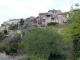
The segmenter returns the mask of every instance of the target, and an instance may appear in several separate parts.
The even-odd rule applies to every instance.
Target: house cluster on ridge
[[[43,13],[39,13],[39,16],[36,17],[34,21],[34,25],[40,27],[46,27],[48,23],[53,22],[55,22],[59,24],[63,24],[66,23],[67,19],[67,18],[64,17],[62,11],[61,10],[57,10],[53,9],[54,10],[50,10],[47,12]]]
[[[23,25],[22,25],[24,27],[36,26],[40,28],[40,27],[46,27],[48,23],[50,23],[50,22],[54,22],[59,24],[65,24],[67,22],[68,14],[66,14],[66,17],[63,16],[64,13],[61,10],[55,10],[54,8],[53,10],[49,10],[48,12],[39,13],[39,15],[37,17],[31,16],[30,17],[24,19],[23,18],[19,18],[19,19],[10,19],[8,21],[5,22],[3,22],[3,24],[1,24],[0,31],[5,30],[5,29],[8,30],[9,25],[14,25],[17,24],[20,25],[20,22],[23,22]],[[22,20],[22,21],[21,21]]]
[[[3,24],[2,23],[0,28],[0,32],[4,30],[8,30],[8,28],[10,25],[14,26],[14,25],[18,24],[18,28],[20,28],[20,24],[22,24],[22,27],[27,27],[28,26],[34,25],[34,19],[35,17],[34,16],[30,16],[30,17],[24,19],[23,18],[19,18],[19,19],[10,19],[7,21],[6,22],[3,22]],[[23,24],[22,23],[23,23]]]

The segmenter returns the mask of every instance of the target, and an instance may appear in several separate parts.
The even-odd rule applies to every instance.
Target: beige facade
[[[4,27],[0,27],[0,32],[3,32],[5,29],[5,25]]]
[[[47,26],[47,24],[51,22],[55,22],[60,24],[64,24],[62,23],[66,22],[67,19],[64,17],[63,16],[63,12],[62,14],[61,10],[56,10],[52,9],[54,10],[49,10],[48,12],[44,13],[39,13],[39,15],[40,16],[36,17],[35,21],[37,21],[33,23],[38,26],[39,27],[45,26],[43,27]],[[44,20],[45,20],[45,21],[44,22]]]

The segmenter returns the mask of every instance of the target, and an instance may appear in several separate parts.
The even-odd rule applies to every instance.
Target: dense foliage
[[[80,55],[80,10],[78,9],[75,10],[75,9],[70,13],[69,14],[68,23],[68,27],[65,28],[63,33],[62,34],[64,35],[64,39],[67,43],[68,41],[69,46],[71,46],[70,50],[71,48],[71,54],[73,55],[72,59],[73,58],[72,60],[76,60],[79,59]],[[69,43],[70,42],[72,43]]]
[[[73,14],[71,19],[70,20],[69,19],[70,23],[69,22],[70,26],[69,25],[68,30],[72,40],[73,40],[73,52],[74,58],[75,60],[79,58],[80,56],[80,10],[77,11],[73,13],[75,14]]]
[[[8,45],[2,44],[0,46],[0,52],[6,52],[6,54],[11,55],[13,55],[24,54],[24,50],[22,42],[16,43],[18,42],[13,42]]]
[[[11,35],[11,39],[8,44],[0,44],[0,52],[6,52],[6,54],[10,55],[14,55],[23,54],[24,53],[24,49],[23,44],[21,41],[20,36],[20,34],[16,33],[12,36]],[[6,38],[4,34],[0,33],[0,40],[1,42],[4,37]],[[5,42],[5,41],[4,40],[4,42]]]
[[[4,51],[9,52],[9,48],[5,45],[1,44],[3,45],[0,45],[0,52],[6,52]]]
[[[47,57],[48,60],[50,60],[50,58],[55,57],[53,59],[56,58],[56,59],[59,58],[59,59],[64,57],[62,57],[63,53],[62,53],[62,44],[64,43],[62,42],[62,37],[57,32],[55,32],[52,30],[51,29],[39,29],[39,28],[34,28],[34,29],[28,30],[28,32],[26,33],[26,35],[24,36],[23,41],[24,41],[24,46],[26,50],[26,52],[28,56],[34,55],[35,56],[41,57],[44,58]],[[48,59],[49,56],[49,59]],[[50,55],[52,55],[50,56]],[[58,57],[56,58],[56,57]],[[56,46],[56,47],[55,47]]]

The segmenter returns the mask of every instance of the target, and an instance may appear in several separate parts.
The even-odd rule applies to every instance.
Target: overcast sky
[[[38,12],[46,12],[50,9],[58,9],[64,11],[62,12],[69,11],[71,6],[71,5],[76,3],[80,3],[80,0],[0,0],[0,24],[4,22],[4,21],[8,21],[9,19],[20,18],[26,18],[30,16],[36,16],[40,13]]]

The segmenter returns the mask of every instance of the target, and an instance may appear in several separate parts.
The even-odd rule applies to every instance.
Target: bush
[[[14,36],[11,36],[11,41],[8,43],[15,42],[21,42],[21,41],[20,37],[16,36],[12,35]]]
[[[17,53],[18,45],[18,43],[14,42],[10,44],[11,53]]]
[[[4,45],[0,45],[0,52],[7,52],[7,54],[10,50],[8,46]]]
[[[55,26],[59,23],[54,22],[50,22],[49,24],[48,22],[48,26],[52,26],[51,25]]]

